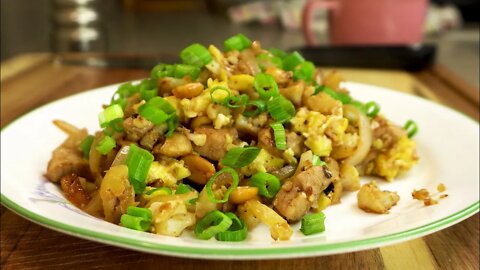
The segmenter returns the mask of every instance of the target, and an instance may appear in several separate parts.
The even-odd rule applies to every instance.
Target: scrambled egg
[[[172,159],[165,159],[159,162],[157,161],[152,162],[149,170],[147,176],[146,183],[149,184],[159,179],[163,181],[164,186],[171,187],[176,185],[177,181],[187,177],[191,174],[189,170],[184,166],[184,162],[180,160]]]
[[[267,151],[262,148],[260,152],[252,163],[247,166],[240,169],[242,174],[249,176],[253,175],[257,172],[267,172],[272,171],[276,169],[280,169],[284,165],[285,161],[281,158],[272,155]]]
[[[410,169],[413,165],[417,163],[418,158],[415,153],[415,142],[404,136],[390,149],[385,153],[380,154],[375,160],[374,163],[373,173],[386,178],[388,181],[392,181],[397,175]]]

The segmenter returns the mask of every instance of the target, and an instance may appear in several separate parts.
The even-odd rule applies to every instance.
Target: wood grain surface
[[[141,253],[84,240],[53,231],[33,223],[17,215],[1,205],[1,269],[149,269],[263,269],[410,269],[479,269],[479,213],[451,227],[430,235],[403,243],[365,251],[328,256],[300,259],[237,261],[215,261],[187,259]],[[66,66],[54,61],[54,56],[46,54],[31,54],[21,56],[3,63],[1,67],[1,127],[8,125],[12,120],[37,107],[66,96],[100,86],[146,77],[149,73],[147,69],[99,68],[84,66]],[[427,70],[413,74],[401,71],[346,69],[339,69],[345,78],[351,81],[362,82],[394,89],[429,99],[444,104],[462,112],[478,121],[479,117],[479,106],[478,89],[466,83],[451,71],[442,66],[435,66]]]

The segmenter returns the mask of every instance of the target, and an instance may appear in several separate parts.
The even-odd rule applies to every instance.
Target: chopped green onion
[[[262,99],[267,100],[271,97],[279,96],[279,91],[278,86],[275,80],[271,75],[263,73],[260,73],[255,76],[254,83],[254,87],[259,94]]]
[[[121,132],[124,130],[123,125],[123,118],[117,118],[107,123],[107,125],[104,130],[104,134],[105,134],[109,136],[114,136],[112,135],[116,132]]]
[[[315,66],[312,62],[308,61],[305,61],[298,65],[293,71],[293,77],[297,80],[305,80],[303,81],[308,82],[312,81],[314,74],[315,70]]]
[[[151,78],[155,80],[159,79],[159,78],[163,77],[163,72],[164,72],[167,65],[168,64],[162,63],[160,63],[158,64],[152,68],[150,75]]]
[[[80,150],[82,151],[83,155],[84,158],[87,159],[89,158],[89,154],[91,147],[92,144],[94,140],[94,136],[93,135],[89,135],[84,139],[83,139],[81,143],[79,145]]]
[[[412,138],[418,131],[418,127],[416,123],[412,120],[409,120],[405,123],[404,128],[406,130],[408,138]]]
[[[275,176],[271,174],[263,172],[258,172],[251,177],[250,181],[250,185],[258,188],[258,190],[259,194],[267,198],[272,198],[277,194],[280,189],[280,180]]]
[[[123,109],[126,105],[127,101],[126,99],[128,98],[138,91],[138,87],[131,84],[133,83],[129,82],[121,85],[119,87],[111,99],[111,105],[115,104],[119,104]]]
[[[176,64],[175,67],[173,76],[176,78],[183,78],[186,76],[188,76],[193,80],[197,79],[201,71],[199,67],[191,65],[181,64]]]
[[[232,224],[232,220],[226,215],[218,210],[213,210],[205,215],[202,219],[199,220],[195,226],[194,231],[196,237],[203,240],[207,240],[219,233],[227,230]]]
[[[291,119],[295,114],[296,113],[294,105],[287,99],[280,95],[275,97],[274,97],[267,102],[267,107],[270,114],[274,120],[278,122],[283,123]]]
[[[200,67],[201,67],[209,63],[212,59],[212,58],[208,50],[203,45],[196,43],[195,43],[191,45],[182,50],[180,54],[180,57],[184,63],[195,66]]]
[[[127,156],[126,164],[127,164],[130,183],[134,186],[135,192],[137,194],[142,194],[145,187],[145,180],[151,165],[154,159],[153,155],[148,151],[141,148],[134,144],[130,144],[130,149]]]
[[[192,187],[186,184],[181,183],[181,184],[178,185],[176,189],[175,194],[183,194],[193,191],[197,191]],[[189,203],[193,204],[197,201],[196,197],[195,199],[188,200]]]
[[[148,230],[149,229],[151,225],[151,221],[146,220],[140,217],[128,215],[129,214],[123,214],[120,219],[121,226],[131,229],[144,232]]]
[[[165,122],[173,116],[176,112],[175,108],[162,97],[154,97],[138,108],[138,111],[141,116],[150,121],[156,125],[159,125]]]
[[[121,221],[122,226],[132,229],[140,231],[147,231],[151,225],[152,217],[152,213],[150,209],[131,206],[129,206],[126,213],[121,216]]]
[[[305,61],[305,60],[301,54],[296,51],[294,51],[294,52],[288,55],[283,58],[283,66],[284,70],[288,71],[292,71],[300,64]]]
[[[152,219],[152,213],[150,209],[146,208],[137,207],[133,206],[129,206],[126,213],[129,215],[139,217],[149,221],[153,220]]]
[[[161,97],[155,97],[148,101],[147,104],[151,104],[151,105],[156,107],[162,110],[168,114],[175,113],[176,113],[176,111],[175,109],[168,101]]]
[[[252,42],[250,42],[252,41],[242,34],[238,34],[236,35],[231,37],[224,41],[224,50],[227,51],[236,50],[241,51],[251,46]]]
[[[167,128],[168,130],[165,136],[168,137],[172,136],[174,132],[179,124],[179,117],[175,114],[177,113],[172,113],[167,121]]]
[[[234,191],[238,185],[239,181],[239,177],[237,173],[234,169],[227,167],[226,167],[216,173],[210,178],[205,186],[207,194],[208,197],[211,202],[218,203],[223,203],[227,202],[230,194],[230,193]],[[217,199],[214,194],[212,188],[213,185],[216,180],[216,178],[225,173],[229,173],[232,177],[232,183],[224,193],[222,199]]]
[[[231,96],[224,105],[229,108],[236,109],[246,105],[248,101],[248,95],[244,94],[240,94],[242,95],[235,96]]]
[[[140,95],[141,99],[147,101],[151,99],[152,98],[157,96],[157,89],[153,89],[149,90],[142,90],[140,91]]]
[[[99,122],[101,127],[103,128],[107,126],[109,122],[115,119],[119,118],[123,118],[124,115],[123,112],[122,106],[118,104],[113,104],[104,109],[98,116]]]
[[[380,105],[373,101],[370,101],[365,104],[366,115],[370,117],[374,117],[379,113],[380,109]]]
[[[281,58],[283,58],[288,55],[287,54],[286,52],[276,48],[271,48],[270,47],[269,52],[275,56]]]
[[[352,99],[349,94],[338,92],[326,86],[322,85],[319,85],[315,87],[315,90],[313,94],[314,95],[318,94],[320,92],[324,92],[329,95],[333,98],[340,101],[344,104],[347,104],[352,103]]]
[[[321,212],[317,213],[311,214],[306,215],[302,218],[300,231],[305,235],[309,235],[325,231],[325,227],[324,223],[325,219],[325,215]]]
[[[99,142],[96,147],[96,150],[103,155],[105,155],[109,153],[114,147],[115,149],[116,144],[115,140],[112,137],[108,136],[104,136]]]
[[[257,100],[252,100],[247,102],[245,110],[243,113],[244,116],[249,117],[253,117],[258,115],[263,112],[267,110],[267,105],[265,101],[260,99],[255,99]]]
[[[236,147],[229,150],[225,155],[221,162],[224,166],[228,166],[234,168],[240,168],[248,165],[257,157],[261,150],[261,149],[257,147],[253,147],[249,146],[250,147]]]
[[[232,223],[230,227],[225,231],[217,233],[214,237],[219,241],[227,241],[236,242],[245,240],[247,236],[247,232],[248,228],[245,222],[244,222],[240,219],[233,213],[229,212],[228,212],[224,214],[231,219]]]
[[[323,161],[321,160],[319,156],[315,155],[313,155],[312,158],[312,165],[315,166],[326,166],[327,164]]]
[[[159,125],[163,123],[168,119],[169,119],[170,115],[169,115],[160,109],[151,105],[147,103],[139,107],[138,111],[140,115],[151,122],[156,125]]]
[[[172,190],[170,188],[166,187],[158,187],[160,188],[155,188],[151,189],[144,193],[147,195],[166,195],[170,195],[172,194]]]
[[[276,148],[280,150],[286,150],[286,145],[287,147],[286,140],[286,135],[284,127],[282,124],[283,123],[274,123],[270,125],[273,130]]]
[[[227,87],[219,85],[213,87],[210,92],[210,96],[213,103],[218,104],[224,105],[225,104],[228,102],[231,96],[231,92],[230,91]],[[222,99],[219,99],[214,96],[214,93],[219,91],[222,91],[227,93],[227,96]]]
[[[259,54],[256,58],[258,64],[261,70],[264,71],[269,67],[273,66],[277,67],[281,69],[283,67],[283,63],[281,59],[279,57],[265,53],[261,53],[263,54]]]

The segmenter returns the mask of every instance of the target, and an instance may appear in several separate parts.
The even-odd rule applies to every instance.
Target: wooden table
[[[460,223],[442,231],[414,240],[377,249],[337,255],[300,259],[256,261],[212,261],[187,259],[141,253],[84,240],[53,231],[35,224],[15,214],[2,206],[1,211],[1,267],[7,269],[40,268],[44,269],[103,268],[134,268],[138,269],[151,268],[182,269],[230,269],[234,268],[255,269],[377,269],[479,269],[479,213]],[[110,68],[98,68],[83,66],[66,66],[57,63],[51,54],[26,54],[1,63],[1,123],[2,127],[21,115],[47,102],[89,89],[128,80],[138,79],[148,76],[148,70],[140,69]],[[414,73],[399,71],[340,69],[346,79],[392,88],[429,99],[446,105],[461,111],[478,121],[479,117],[479,90],[469,85],[446,68],[438,65],[425,71]]]

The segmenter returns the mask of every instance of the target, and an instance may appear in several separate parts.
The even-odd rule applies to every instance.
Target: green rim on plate
[[[289,257],[300,257],[323,253],[334,253],[340,250],[351,251],[364,249],[386,243],[393,243],[397,241],[411,239],[435,232],[449,225],[452,225],[465,219],[479,211],[479,203],[478,201],[466,208],[449,216],[431,223],[412,229],[387,235],[360,240],[340,242],[338,243],[314,245],[295,247],[283,247],[279,246],[271,248],[247,249],[225,249],[221,247],[213,248],[203,248],[182,247],[157,243],[140,241],[125,237],[112,235],[82,228],[70,225],[47,218],[37,214],[17,204],[1,193],[1,203],[8,208],[26,218],[43,226],[75,236],[113,245],[144,251],[152,253],[167,254],[189,257],[201,255],[212,258],[222,258],[219,256],[228,256],[232,259],[239,258],[243,258],[247,256],[252,258],[285,255]]]

